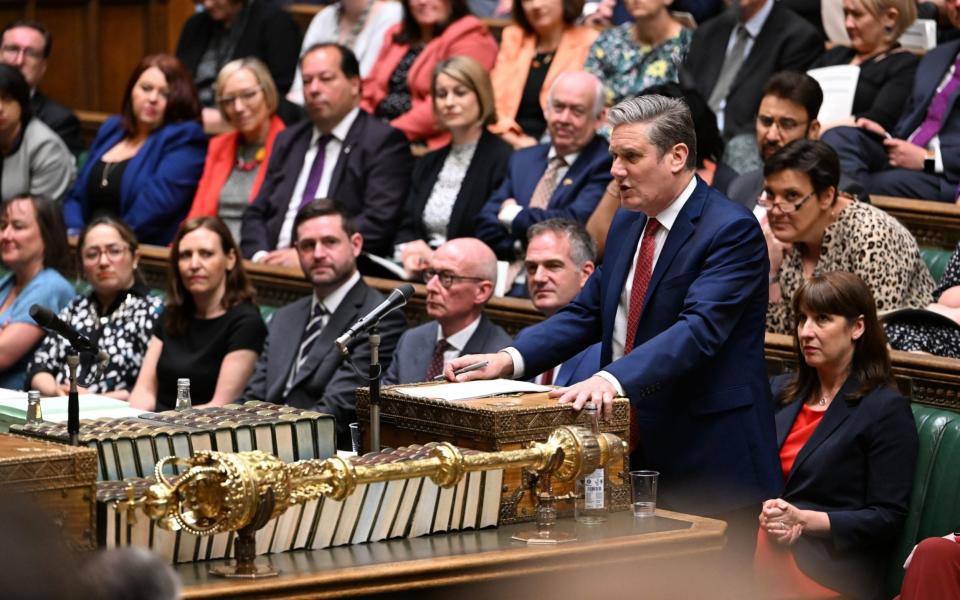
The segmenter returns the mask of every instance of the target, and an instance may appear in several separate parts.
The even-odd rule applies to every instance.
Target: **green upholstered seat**
[[[950,250],[932,247],[922,247],[920,250],[921,257],[927,266],[935,281],[939,283],[943,276],[952,254]]]
[[[898,594],[903,575],[902,565],[913,546],[924,538],[941,536],[954,530],[960,523],[960,414],[913,403],[912,407],[919,436],[919,453],[909,511],[903,532],[889,564],[888,577],[888,598]]]

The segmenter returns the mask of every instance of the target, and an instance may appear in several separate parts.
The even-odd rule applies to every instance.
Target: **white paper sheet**
[[[809,70],[807,74],[819,82],[823,92],[823,101],[817,118],[822,123],[829,123],[852,116],[852,109],[861,67],[854,65],[838,65]]]
[[[391,388],[396,392],[415,397],[437,399],[449,401],[457,401],[522,393],[533,393],[550,391],[551,387],[528,382],[505,379],[495,379],[453,383],[443,383],[435,385],[413,386],[406,387],[402,386]]]

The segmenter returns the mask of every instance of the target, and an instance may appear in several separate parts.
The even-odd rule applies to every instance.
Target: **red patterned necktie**
[[[626,337],[623,354],[628,354],[634,347],[634,341],[643,307],[644,299],[652,274],[656,242],[654,237],[659,226],[659,222],[649,217],[645,227],[640,245],[639,252],[634,273],[629,305]]]
[[[453,347],[444,339],[440,339],[436,344],[431,359],[431,361],[426,373],[426,381],[430,381],[442,373],[444,365],[444,353]]]
[[[641,241],[633,279],[629,305],[626,338],[624,346],[624,355],[628,354],[633,350],[635,337],[643,307],[644,298],[649,285],[652,274],[656,242],[655,235],[659,227],[659,222],[652,218],[648,218]],[[640,431],[635,409],[631,405],[630,434],[630,448],[631,452],[636,448],[639,442]]]

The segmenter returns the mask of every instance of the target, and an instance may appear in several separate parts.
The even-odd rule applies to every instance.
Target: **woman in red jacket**
[[[278,91],[268,69],[260,60],[251,57],[231,61],[220,71],[215,86],[218,107],[224,118],[235,130],[215,137],[210,142],[203,173],[187,219],[202,216],[220,216],[227,225],[235,238],[239,239],[242,214],[249,203],[256,197],[264,177],[275,136],[284,129],[284,124],[276,114],[278,103]]]
[[[497,53],[497,45],[487,28],[480,20],[470,14],[465,0],[402,0],[404,16],[402,21],[387,31],[377,61],[367,77],[363,80],[361,107],[399,129],[413,142],[425,142],[432,150],[450,143],[449,133],[438,128],[433,108],[431,92],[432,73],[438,63],[452,56],[461,55],[475,59],[488,71],[493,68]]]

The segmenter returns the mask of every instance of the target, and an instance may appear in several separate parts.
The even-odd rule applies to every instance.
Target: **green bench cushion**
[[[939,283],[943,277],[946,268],[952,255],[951,251],[946,249],[930,247],[921,247],[920,250],[921,257],[927,266],[934,280]]]
[[[960,523],[960,449],[960,413],[914,404],[912,408],[919,436],[919,451],[909,511],[903,532],[889,564],[887,585],[888,597],[898,595],[903,576],[903,562],[916,543],[925,538],[939,536],[953,531]]]

